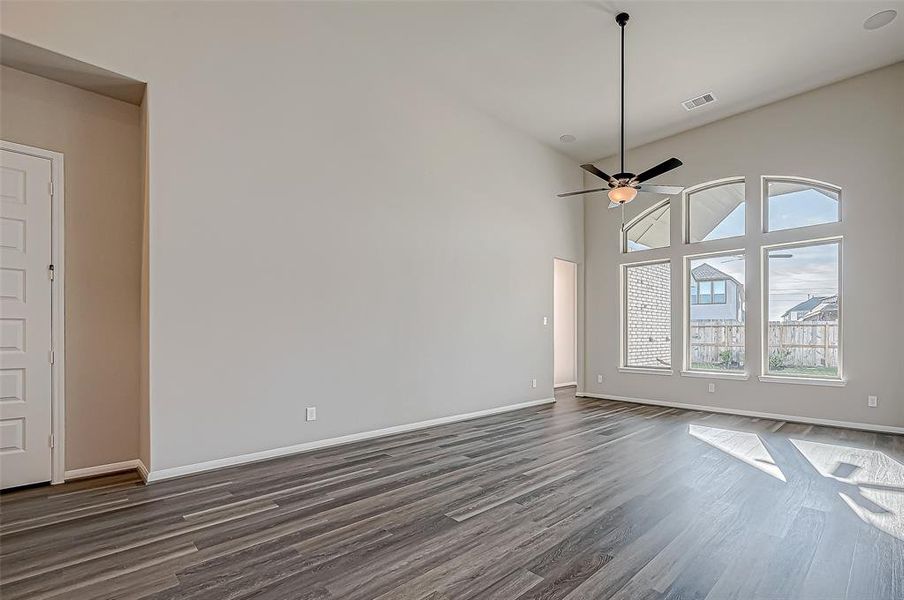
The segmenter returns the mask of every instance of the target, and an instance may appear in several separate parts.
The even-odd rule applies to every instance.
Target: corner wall
[[[572,160],[405,73],[407,67],[349,33],[348,21],[359,17],[343,3],[3,3],[3,24],[6,34],[149,83],[148,339],[150,457],[154,471],[552,397],[552,328],[541,323],[553,310],[553,256],[582,262],[582,201],[555,199],[555,194],[581,184],[581,174]],[[318,420],[305,422],[307,406],[318,406]]]
[[[904,162],[904,62],[856,77],[628,151],[626,164],[640,169],[676,155],[686,164],[656,182],[688,186],[730,176],[747,176],[747,238],[713,242],[706,246],[683,244],[679,197],[672,201],[670,248],[622,254],[619,245],[620,213],[608,210],[604,195],[588,196],[585,201],[586,306],[586,374],[584,390],[588,393],[898,427],[904,426],[904,364],[901,357],[904,296],[904,203],[901,199],[901,168]],[[800,176],[833,183],[843,188],[843,342],[845,387],[839,388],[759,382],[762,291],[759,252],[761,224],[760,177],[764,175]],[[706,393],[708,380],[679,376],[683,351],[683,256],[713,250],[725,250],[743,247],[747,253],[747,353],[750,378],[746,381],[717,380],[715,393]],[[672,361],[675,374],[670,377],[619,372],[619,263],[668,258],[672,265]],[[653,200],[640,198],[626,207],[626,220],[650,206]],[[879,395],[879,407],[867,408],[869,394]],[[600,161],[603,171],[615,161]],[[605,382],[597,384],[597,374],[602,374]]]
[[[146,89],[144,98],[141,105],[141,163],[143,171],[142,178],[142,213],[141,246],[139,319],[139,387],[138,391],[139,405],[138,457],[147,472],[152,468],[151,460],[150,419],[150,322],[149,314],[150,284],[150,249],[149,245],[150,209],[150,167],[148,163],[149,153],[149,100],[150,92]]]
[[[72,470],[132,460],[138,455],[139,280],[141,229],[141,195],[140,120],[139,107],[6,67],[0,67],[0,139],[64,153],[65,169],[66,423],[66,470]]]

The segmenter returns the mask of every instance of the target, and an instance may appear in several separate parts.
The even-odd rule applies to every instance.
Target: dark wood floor
[[[130,474],[3,494],[0,554],[3,599],[73,598],[438,599],[646,599],[710,598],[902,599],[904,590],[904,437],[605,401],[576,399],[565,389],[556,404],[145,486]]]

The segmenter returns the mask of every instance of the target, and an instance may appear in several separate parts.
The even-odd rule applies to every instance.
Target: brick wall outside
[[[666,263],[628,267],[626,271],[627,295],[627,347],[626,366],[639,367],[667,367],[671,365],[671,323],[670,288],[670,264]]]

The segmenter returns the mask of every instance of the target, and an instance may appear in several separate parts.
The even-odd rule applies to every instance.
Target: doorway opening
[[[553,320],[554,354],[554,388],[575,386],[577,381],[577,263],[557,258],[554,261],[554,301]]]

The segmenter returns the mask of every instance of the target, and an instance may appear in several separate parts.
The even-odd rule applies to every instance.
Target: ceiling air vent
[[[682,102],[682,104],[686,110],[690,111],[711,103],[715,102],[715,98],[712,93],[707,93],[695,98]]]

